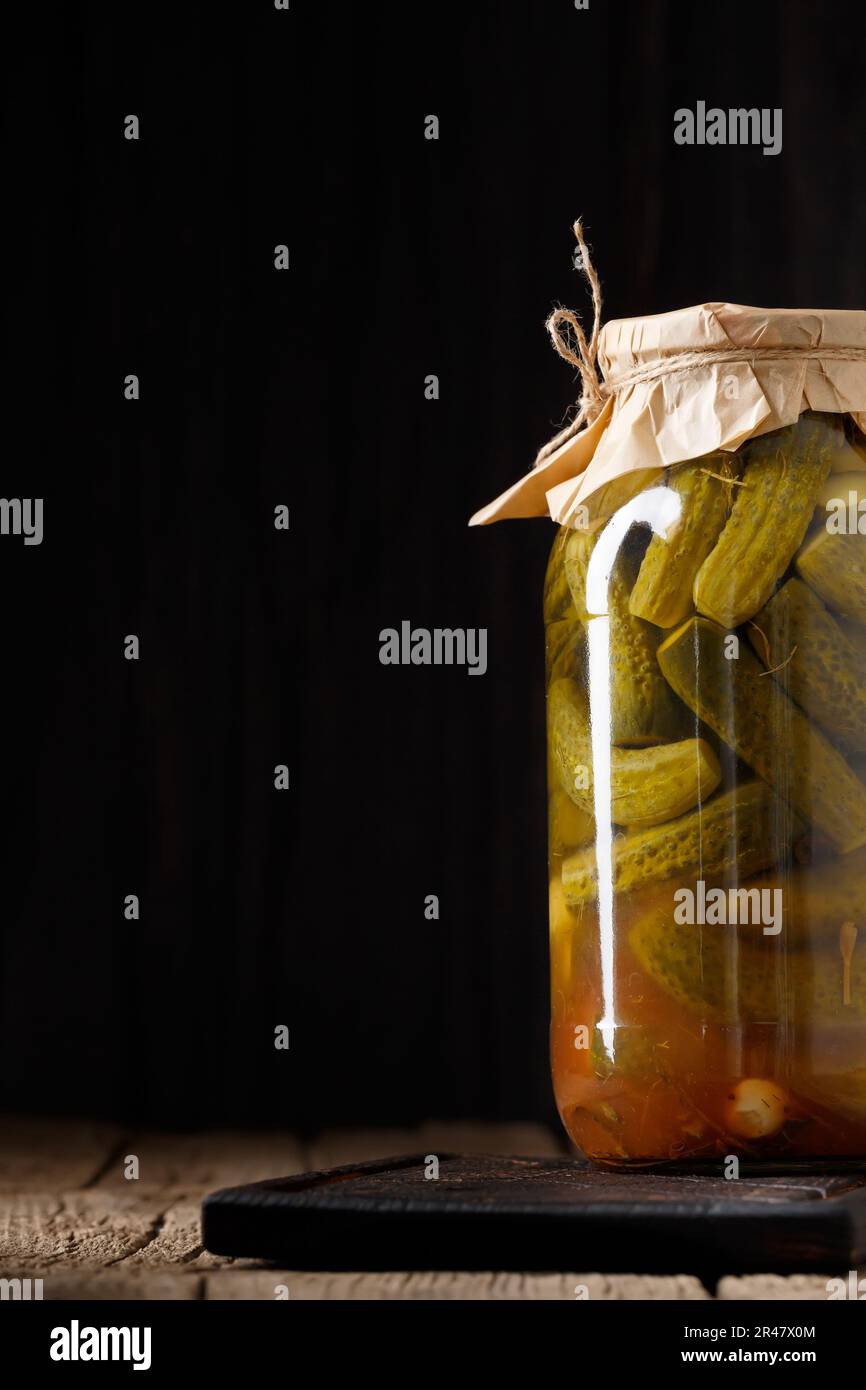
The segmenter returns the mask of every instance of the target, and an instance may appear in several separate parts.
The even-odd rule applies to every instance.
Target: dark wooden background
[[[573,216],[585,215],[611,316],[650,313],[704,300],[860,307],[866,302],[866,94],[862,3],[594,1],[581,13],[567,0],[420,6],[293,0],[288,14],[258,4],[35,5],[8,22],[4,49],[4,495],[45,497],[45,543],[37,548],[0,536],[3,625],[3,806],[0,1106],[164,1123],[338,1124],[413,1121],[427,1115],[548,1118],[541,580],[553,529],[543,520],[468,532],[467,516],[522,472],[575,395],[571,373],[549,350],[542,322],[554,301],[584,307],[571,259]],[[407,618],[417,625],[489,628],[489,673],[479,680],[458,669],[381,667],[378,630]],[[697,102],[784,108],[784,151],[674,146],[673,110]],[[123,401],[123,376],[141,375],[141,402]],[[273,506],[291,506],[289,535],[272,530]],[[141,922],[124,921],[123,897],[141,894]],[[273,270],[273,246],[290,244],[291,271]],[[291,766],[290,792],[272,790],[277,762]],[[140,115],[140,142],[122,139],[124,115]],[[140,634],[141,661],[123,660],[122,640]],[[291,1028],[290,1052],[273,1051],[276,1023]],[[422,138],[427,113],[441,117],[439,143]],[[426,374],[440,375],[441,400],[424,401]],[[440,921],[423,917],[428,893],[440,895]]]

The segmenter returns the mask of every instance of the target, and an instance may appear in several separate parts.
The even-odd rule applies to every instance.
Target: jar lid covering
[[[658,315],[609,321],[598,335],[598,359],[603,406],[592,422],[538,461],[536,467],[472,518],[472,526],[501,519],[549,514],[556,522],[567,522],[577,506],[587,507],[591,520],[604,515],[625,499],[622,484],[611,486],[628,475],[635,492],[664,468],[720,450],[735,451],[746,439],[792,424],[805,409],[850,415],[866,433],[866,310],[763,309],[715,301]]]

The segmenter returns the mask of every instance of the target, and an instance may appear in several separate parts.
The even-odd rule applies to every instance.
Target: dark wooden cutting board
[[[354,1165],[221,1190],[206,1197],[202,1211],[203,1244],[214,1254],[275,1260],[293,1269],[412,1270],[420,1269],[701,1273],[847,1271],[866,1260],[866,1171],[827,1175],[742,1176],[733,1182],[716,1175],[598,1171],[575,1159],[439,1156],[439,1178],[426,1178],[424,1155]]]

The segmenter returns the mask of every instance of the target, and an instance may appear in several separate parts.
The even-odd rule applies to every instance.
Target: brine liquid
[[[613,991],[615,1022],[604,1038],[598,1029],[606,1014],[599,949],[600,937],[596,910],[570,911],[558,903],[554,878],[551,947],[551,1054],[556,1101],[567,1132],[578,1148],[593,1160],[615,1164],[724,1160],[730,1154],[749,1160],[777,1160],[855,1158],[866,1155],[866,1041],[861,1027],[846,1020],[840,985],[839,1018],[814,1021],[781,1017],[766,1020],[718,1021],[682,1006],[644,972],[628,945],[629,928],[639,910],[620,903],[615,928]],[[767,969],[784,977],[784,955],[770,939]],[[779,998],[784,1000],[784,978],[779,978]],[[705,927],[704,931],[732,931],[729,927]]]

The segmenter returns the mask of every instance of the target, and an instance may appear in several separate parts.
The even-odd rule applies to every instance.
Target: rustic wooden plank
[[[187,1265],[195,1270],[224,1268],[231,1265],[232,1261],[205,1251],[201,1243],[200,1200],[184,1198],[173,1203],[165,1212],[151,1240],[127,1259],[126,1263],[128,1268],[171,1266]]]
[[[554,1156],[566,1150],[558,1135],[540,1126],[431,1122],[412,1130],[347,1130],[322,1133],[307,1149],[290,1134],[221,1131],[209,1134],[126,1133],[113,1124],[10,1116],[0,1118],[0,1273],[5,1277],[42,1277],[45,1299],[276,1298],[276,1285],[286,1284],[293,1300],[575,1300],[584,1285],[590,1300],[645,1299],[703,1300],[710,1296],[699,1280],[689,1275],[673,1276],[423,1272],[370,1274],[285,1271],[213,1256],[201,1250],[199,1219],[201,1195],[216,1188],[392,1154],[449,1152]],[[829,1275],[765,1275],[723,1277],[715,1294],[722,1301],[826,1301]],[[123,1178],[125,1157],[132,1152],[139,1157],[141,1177],[133,1182]]]
[[[403,1301],[505,1301],[646,1300],[700,1301],[710,1297],[706,1289],[692,1276],[653,1277],[630,1275],[575,1274],[535,1275],[512,1273],[391,1272],[380,1274],[350,1273],[311,1273],[271,1269],[255,1270],[237,1268],[227,1271],[204,1274],[206,1299],[212,1300],[278,1299],[277,1287],[286,1286],[291,1301]]]
[[[158,1199],[128,1192],[118,1194],[88,1189],[62,1194],[34,1193],[8,1194],[0,1198],[0,1265],[4,1274],[25,1274],[57,1266],[109,1266],[124,1260],[152,1241],[162,1219],[162,1210]]]
[[[773,1274],[759,1274],[743,1276],[726,1276],[720,1280],[716,1292],[717,1300],[726,1301],[827,1301],[829,1296],[827,1284],[830,1279],[836,1277],[847,1279],[847,1271],[839,1275],[799,1274],[784,1276]]]
[[[187,1134],[141,1133],[125,1136],[117,1129],[49,1122],[17,1124],[9,1147],[6,1172],[17,1193],[10,1193],[0,1209],[0,1266],[13,1274],[66,1266],[89,1269],[123,1263],[133,1274],[138,1269],[188,1264],[194,1268],[222,1268],[227,1262],[202,1250],[200,1228],[200,1199],[207,1191],[304,1169],[304,1149],[293,1136],[282,1133],[219,1132]],[[126,1159],[131,1154],[138,1155],[140,1179],[125,1179]],[[62,1191],[66,1187],[93,1182],[84,1193]],[[46,1178],[62,1190],[45,1192]],[[29,1190],[41,1180],[43,1192]],[[64,1145],[71,1159],[65,1165]]]
[[[116,1126],[86,1120],[66,1119],[46,1119],[32,1116],[4,1115],[0,1117],[0,1191],[20,1193],[28,1191],[54,1192],[82,1187],[95,1180],[122,1141],[122,1131]]]
[[[310,1143],[308,1155],[309,1168],[318,1169],[415,1153],[501,1154],[535,1156],[558,1156],[566,1152],[564,1141],[545,1126],[533,1124],[481,1124],[465,1122],[430,1121],[414,1129],[343,1129],[323,1132]]]
[[[45,1301],[70,1300],[97,1301],[149,1301],[154,1300],[177,1301],[196,1301],[204,1298],[204,1281],[200,1273],[183,1270],[131,1270],[125,1264],[117,1269],[77,1269],[58,1268],[49,1270],[44,1277],[43,1297]]]
[[[204,1251],[201,1243],[200,1204],[198,1198],[176,1200],[163,1193],[136,1191],[108,1192],[98,1189],[62,1194],[0,1195],[0,1274],[23,1277],[47,1269],[95,1269],[121,1266],[133,1273],[143,1268],[188,1266],[193,1270],[227,1267],[232,1262]]]
[[[98,1184],[99,1189],[121,1190],[135,1186],[142,1190],[201,1196],[208,1191],[301,1172],[307,1166],[305,1149],[294,1135],[279,1131],[219,1131],[186,1133],[140,1132],[130,1135],[116,1159],[103,1173]],[[126,1161],[131,1154],[139,1159],[139,1178],[130,1180],[125,1177]]]

